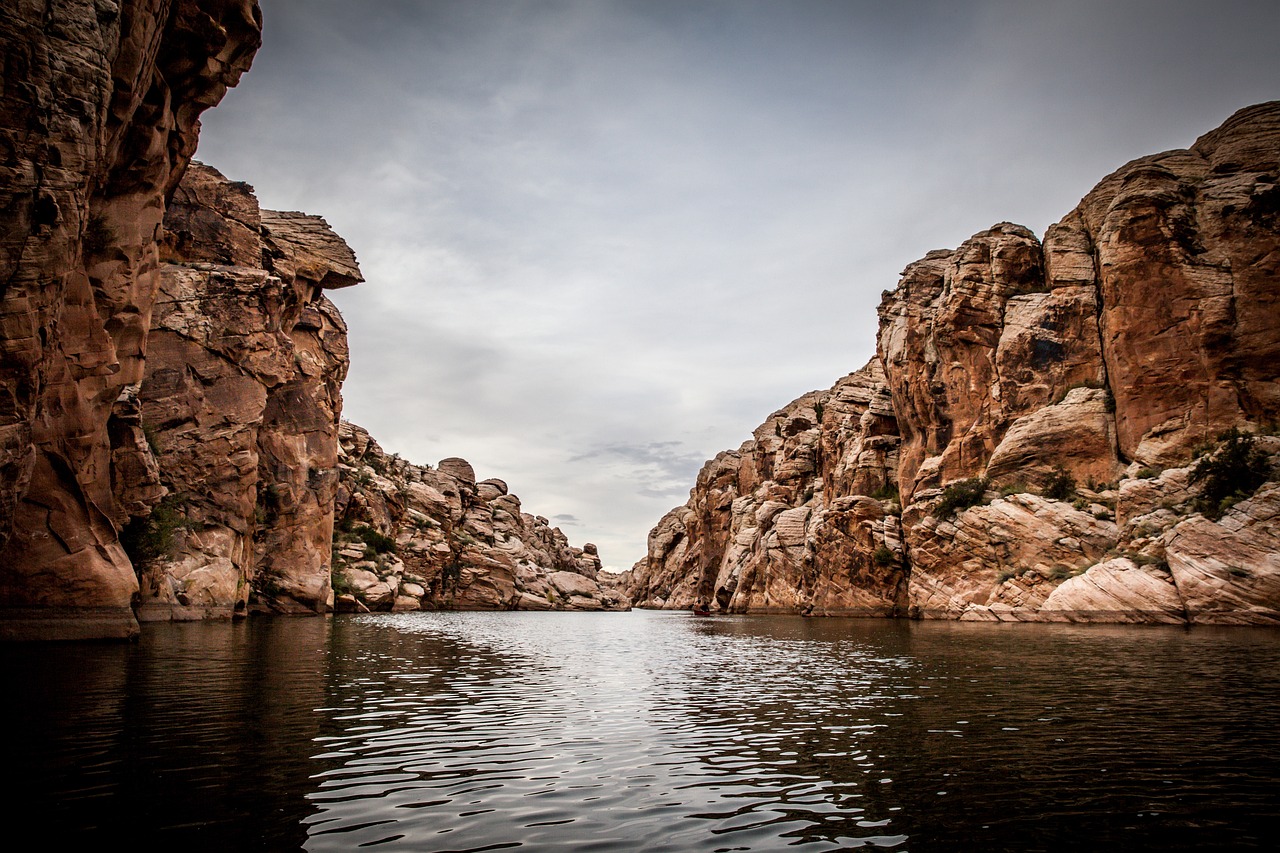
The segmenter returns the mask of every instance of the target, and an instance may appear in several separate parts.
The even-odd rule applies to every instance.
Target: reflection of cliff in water
[[[249,849],[292,849],[302,844],[306,833],[300,822],[308,808],[302,796],[316,767],[311,746],[322,720],[314,711],[323,704],[330,622],[317,619],[284,623],[266,620],[210,625],[176,623],[148,626],[138,646],[63,645],[3,647],[5,669],[24,698],[22,703],[5,703],[6,730],[13,734],[9,764],[13,777],[10,806],[30,825],[44,824],[59,838],[63,833],[90,832],[99,840],[152,838],[176,849],[202,849],[212,840]]]

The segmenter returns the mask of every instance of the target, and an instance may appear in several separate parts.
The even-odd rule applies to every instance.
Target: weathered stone
[[[184,613],[179,581],[188,566],[220,564],[238,582],[221,584],[207,614],[229,616],[246,611],[252,597],[259,605],[280,612],[324,612],[329,607],[332,516],[336,491],[340,386],[348,365],[345,323],[322,291],[322,282],[359,279],[353,258],[332,276],[326,264],[340,238],[326,237],[326,254],[311,259],[293,247],[289,265],[265,269],[263,236],[249,230],[260,215],[250,187],[229,182],[215,170],[193,162],[176,196],[174,228],[184,229],[167,242],[173,263],[162,266],[146,374],[139,393],[142,422],[155,444],[171,511],[181,516],[184,527],[219,531],[219,535],[177,536],[160,554],[134,553],[142,586],[139,613],[145,619],[177,618]],[[273,237],[278,240],[300,217],[290,217]],[[305,220],[313,240],[320,220]],[[228,263],[207,263],[208,258],[225,258]],[[154,527],[154,519],[134,522]]]
[[[106,5],[86,2],[18,3],[0,16],[0,44],[6,83],[0,92],[0,145],[6,152],[0,171],[0,327],[0,607],[8,636],[127,636],[137,631],[130,606],[138,581],[117,536],[128,520],[161,495],[147,444],[140,439],[132,395],[141,379],[159,267],[158,235],[166,203],[195,149],[200,115],[241,78],[260,42],[261,16],[253,0],[124,0]]]
[[[333,545],[341,565],[364,555],[363,542],[352,548],[365,527],[396,542],[396,555],[379,554],[372,565],[384,576],[394,566],[415,581],[400,585],[400,591],[429,608],[498,610],[513,609],[628,609],[627,597],[604,578],[595,546],[572,547],[561,530],[551,527],[545,518],[522,512],[519,498],[508,493],[504,481],[492,479],[476,483],[472,465],[457,457],[443,460],[434,470],[388,456],[363,428],[344,422],[340,428],[338,519]],[[373,608],[399,606],[385,601],[374,603],[364,599]]]

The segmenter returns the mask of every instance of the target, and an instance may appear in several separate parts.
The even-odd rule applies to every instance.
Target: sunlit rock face
[[[325,612],[329,602],[332,520],[337,484],[338,426],[341,408],[340,386],[348,367],[346,326],[324,290],[362,281],[352,250],[319,217],[260,210],[250,185],[229,181],[212,168],[194,162],[175,193],[166,218],[160,291],[155,304],[147,371],[139,393],[145,437],[155,449],[167,495],[150,517],[138,519],[126,540],[142,579],[139,619],[221,618],[244,612],[251,602],[277,612]]]
[[[145,511],[163,495],[157,467],[142,431],[136,392],[143,376],[152,305],[159,283],[159,237],[166,202],[196,147],[200,114],[240,80],[260,43],[261,13],[253,0],[123,0],[116,2],[15,0],[0,17],[0,52],[4,57],[4,84],[0,89],[0,462],[0,634],[12,638],[125,637],[137,631],[131,605],[139,590],[134,570],[117,537],[131,516]]]
[[[628,588],[639,606],[683,608],[699,602],[730,611],[907,614],[931,619],[1263,623],[1280,621],[1274,518],[1280,443],[1268,435],[1280,419],[1277,361],[1280,350],[1280,102],[1245,108],[1187,149],[1138,159],[1106,178],[1040,241],[1027,229],[1006,222],[908,265],[897,287],[882,298],[876,360],[829,391],[807,394],[773,416],[736,452],[723,453],[704,467],[686,505],[669,512],[650,533],[648,555],[628,575]],[[1216,511],[1205,506],[1206,481],[1195,466],[1228,456],[1222,433],[1232,427],[1253,435],[1265,484],[1240,490]],[[956,502],[956,485],[970,479],[971,500]],[[841,404],[859,386],[864,409]]]
[[[393,454],[387,455],[362,427],[342,423],[336,529],[333,538],[335,609],[347,611],[441,609],[502,610],[624,610],[630,605],[608,572],[603,572],[595,545],[575,547],[544,517],[523,512],[521,502],[500,478],[477,481],[471,464],[457,457],[442,459],[435,468],[412,464]]]

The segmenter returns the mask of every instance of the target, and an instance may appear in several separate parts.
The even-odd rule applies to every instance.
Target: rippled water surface
[[[6,680],[8,815],[49,841],[90,838],[177,849],[351,850],[366,847],[421,851],[524,850],[817,851],[867,847],[899,850],[1260,849],[1280,821],[1280,632],[1267,630],[1080,627],[634,614],[438,613],[147,626],[137,646],[85,645],[0,647]]]

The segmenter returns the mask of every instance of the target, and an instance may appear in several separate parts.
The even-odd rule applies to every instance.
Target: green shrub
[[[933,514],[940,519],[946,519],[951,517],[957,512],[984,503],[984,495],[987,488],[988,482],[985,478],[970,478],[950,484],[944,489],[940,501],[934,509]]]
[[[895,556],[892,550],[882,544],[875,551],[873,557],[876,564],[883,567],[891,565],[895,560]]]
[[[368,525],[362,525],[354,530],[356,537],[372,549],[375,554],[392,553],[396,552],[396,543],[392,537],[382,534]]]
[[[883,485],[870,495],[873,499],[883,501],[885,500],[898,501],[900,496],[898,487],[895,482],[890,481]]]
[[[1055,468],[1044,489],[1043,496],[1058,501],[1065,501],[1071,499],[1076,494],[1076,482],[1071,474],[1060,465]]]
[[[1219,436],[1220,446],[1211,455],[1200,459],[1192,470],[1191,481],[1203,483],[1201,493],[1193,503],[1193,508],[1211,519],[1217,520],[1232,505],[1251,496],[1271,475],[1270,463],[1265,453],[1255,446],[1255,438],[1252,434],[1239,432],[1235,427]]]
[[[136,565],[141,565],[169,555],[172,551],[174,533],[181,529],[192,529],[197,526],[179,512],[180,500],[176,494],[170,494],[161,500],[146,517],[135,517],[129,521],[119,535],[119,541],[132,562]]]

